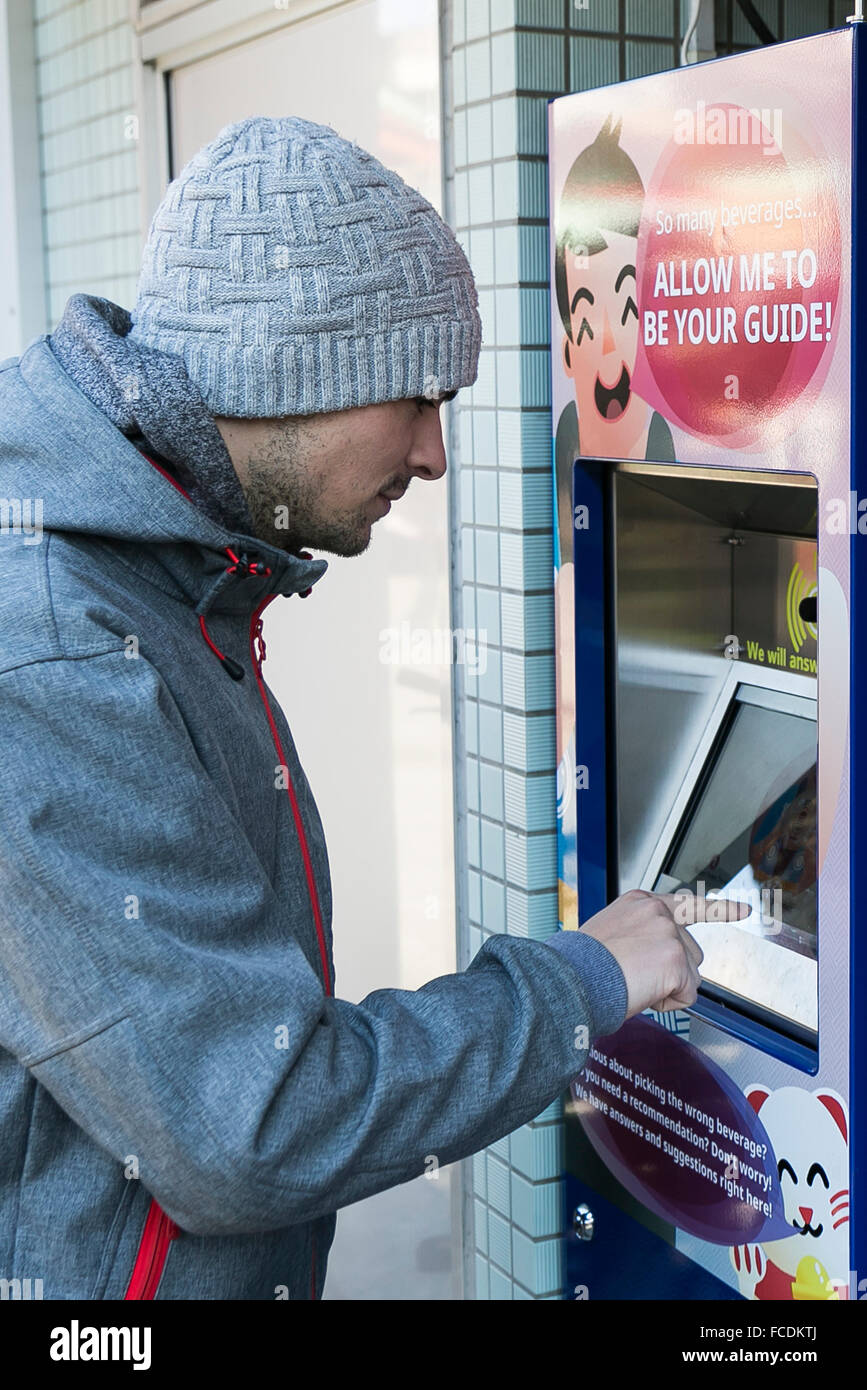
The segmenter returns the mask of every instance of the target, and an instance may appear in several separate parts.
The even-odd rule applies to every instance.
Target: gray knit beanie
[[[168,190],[153,218],[143,256],[130,336],[152,347],[180,356],[213,415],[255,418],[304,415],[451,391],[475,381],[481,338],[477,296],[470,266],[454,235],[430,204],[392,171],[329,128],[299,119],[258,117],[231,124],[192,158]]]

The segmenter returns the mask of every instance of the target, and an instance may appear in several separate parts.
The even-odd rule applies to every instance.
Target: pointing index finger
[[[679,925],[687,926],[702,922],[713,922],[741,920],[750,915],[753,907],[745,902],[720,898],[712,899],[685,891],[659,895],[671,912],[674,919]]]

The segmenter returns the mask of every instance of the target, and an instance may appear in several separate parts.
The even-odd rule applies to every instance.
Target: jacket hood
[[[326,560],[295,557],[255,537],[225,529],[201,511],[86,398],[54,357],[45,334],[31,343],[20,357],[0,363],[0,497],[20,504],[45,531],[95,537],[145,551],[143,563],[156,563],[172,577],[199,616],[215,608],[251,610],[264,595],[303,593],[328,569]],[[246,578],[243,589],[234,584],[227,551],[263,562],[270,574]]]
[[[69,297],[62,316],[48,339],[50,351],[76,386],[138,449],[166,462],[195,506],[222,527],[248,535],[256,534],[246,497],[215,419],[189,375],[181,358],[141,344],[130,335],[130,314],[124,308],[104,298],[78,293]]]

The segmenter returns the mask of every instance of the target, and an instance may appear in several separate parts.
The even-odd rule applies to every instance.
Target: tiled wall
[[[136,138],[133,34],[127,0],[34,0],[38,106],[46,266],[45,271],[47,328],[54,327],[71,292],[81,291],[105,297],[130,308],[134,297],[141,249]]]
[[[855,7],[849,0],[754,0],[755,7],[775,38],[785,40],[843,26]],[[756,36],[735,0],[715,0],[715,21],[717,50],[720,56],[755,46]]]
[[[461,671],[456,682],[456,748],[459,838],[460,963],[466,965],[492,931],[543,939],[557,930],[551,456],[546,165],[546,111],[548,98],[677,66],[686,4],[667,0],[455,0],[446,35],[447,72],[454,102],[452,175],[454,220],[477,277],[485,329],[478,384],[459,398],[454,534],[458,565],[454,596],[455,624],[487,630],[488,668],[476,679]],[[561,1287],[561,1103],[555,1102],[538,1119],[473,1159],[473,1202],[466,1202],[466,1240],[474,1242],[475,1258],[465,1262],[468,1298],[557,1298]],[[844,21],[848,2],[759,0],[759,11],[788,38]],[[755,38],[730,0],[717,0],[717,31],[722,51],[753,45]]]

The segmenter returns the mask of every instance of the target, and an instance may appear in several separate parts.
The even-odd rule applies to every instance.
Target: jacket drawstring
[[[229,547],[224,547],[231,562],[224,572],[231,575],[240,571],[248,577],[270,576],[272,569],[261,561],[248,559],[246,552],[239,556]],[[199,624],[202,637],[211,651],[215,654],[230,677],[237,682],[244,678],[244,668],[236,661],[219,650],[208,633],[204,616],[200,615]],[[150,456],[142,451],[142,455],[189,501],[192,501],[188,492],[169,472]],[[299,558],[312,559],[312,555],[306,551],[302,551]],[[307,597],[312,590],[308,588],[300,592],[300,597]],[[267,595],[269,601],[277,595]]]
[[[230,574],[240,571],[250,577],[269,576],[272,572],[271,568],[260,561],[249,560],[245,552],[239,557],[227,546],[226,551],[232,562],[224,572]],[[199,621],[201,633],[207,645],[214,653],[233,680],[240,681],[244,675],[244,668],[237,662],[220,651],[208,633],[204,616],[200,614]],[[254,621],[257,625],[256,634],[258,641],[261,645],[260,662],[264,657],[264,641],[261,635],[262,624],[259,616],[264,608],[277,594],[268,594],[254,616]],[[302,551],[299,558],[312,559],[310,552]],[[308,588],[300,592],[299,597],[307,597],[312,590]]]
[[[260,561],[250,561],[244,552],[239,558],[230,547],[225,547],[227,554],[232,562],[226,569],[225,573],[232,574],[240,571],[247,576],[256,577],[261,575],[268,576],[272,573],[271,568]],[[204,615],[200,615],[199,624],[202,635],[206,643],[218,658],[232,680],[239,681],[244,677],[244,668],[232,658],[221,652],[208,634]],[[269,594],[268,599],[276,596]]]

